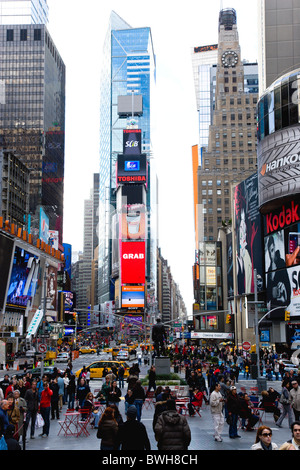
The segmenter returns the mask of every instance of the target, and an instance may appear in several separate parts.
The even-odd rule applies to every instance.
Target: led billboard
[[[142,154],[142,138],[141,129],[124,129],[123,132],[123,155],[126,156],[138,156]]]
[[[145,304],[145,297],[144,286],[122,286],[122,308],[144,308]]]
[[[16,245],[14,254],[13,263],[9,284],[7,298],[7,307],[18,307],[24,309],[26,308],[27,304],[34,296],[36,291],[39,269],[39,258],[31,253],[17,246]]]
[[[145,284],[146,260],[146,245],[144,241],[141,242],[138,241],[134,242],[121,242],[121,284]]]
[[[117,166],[117,185],[124,184],[134,183],[135,184],[147,184],[147,162],[146,155],[136,155],[132,156],[122,155],[118,155]]]
[[[122,206],[122,230],[121,235],[123,240],[144,240],[146,236],[145,224],[146,222],[146,216],[145,212],[146,210],[144,205],[137,204]]]
[[[1,271],[0,294],[0,312],[4,307],[5,297],[9,275],[13,251],[14,244],[13,240],[4,235],[5,234],[0,233],[0,263]]]

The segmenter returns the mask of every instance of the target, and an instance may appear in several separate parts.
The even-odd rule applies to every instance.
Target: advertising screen
[[[9,274],[11,263],[13,252],[13,248],[14,244],[13,240],[4,235],[0,233],[0,261],[1,271],[0,294],[0,312],[4,308],[4,304],[7,285]]]
[[[130,183],[147,184],[147,164],[146,155],[137,155],[139,154],[133,156],[121,155],[118,156],[117,167],[117,185]]]
[[[28,252],[16,245],[14,256],[11,276],[8,289],[7,300],[7,307],[13,307],[26,308],[28,302],[34,297],[37,285],[39,266],[39,258],[31,253]]]
[[[121,284],[145,284],[145,278],[146,256],[146,246],[145,242],[121,242]]]
[[[124,129],[123,132],[123,154],[127,156],[134,156],[141,155],[142,151],[141,130],[139,129]]]
[[[121,235],[123,240],[144,240],[146,236],[145,224],[146,220],[145,209],[145,205],[136,204],[134,205],[128,205],[122,207],[122,231]]]
[[[145,304],[145,297],[144,286],[122,286],[122,308],[144,308]]]
[[[263,288],[263,262],[261,254],[263,250],[261,232],[261,218],[258,206],[258,178],[256,173],[235,187],[235,222],[236,248],[237,270],[238,295],[254,293],[254,269],[257,269],[257,288],[259,293]]]

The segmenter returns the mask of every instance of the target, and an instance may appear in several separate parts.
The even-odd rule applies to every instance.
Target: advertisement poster
[[[9,274],[11,263],[13,252],[14,243],[13,240],[2,234],[0,234],[0,261],[1,271],[0,294],[0,312],[4,308],[4,304],[7,285]]]
[[[122,240],[145,240],[146,235],[145,226],[146,217],[145,214],[145,206],[140,204],[133,204],[135,205],[122,206]]]
[[[144,286],[122,286],[122,308],[144,308],[145,304],[145,295]]]
[[[258,181],[257,174],[254,174],[235,187],[235,224],[237,272],[238,295],[254,293],[254,269],[257,269],[257,289],[259,293],[263,288],[263,262],[261,254],[263,251],[261,236],[261,228],[260,215],[258,207]]]

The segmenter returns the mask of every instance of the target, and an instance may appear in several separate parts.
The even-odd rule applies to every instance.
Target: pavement
[[[251,446],[255,441],[255,431],[250,432],[239,429],[240,439],[230,439],[228,431],[229,427],[226,422],[222,433],[223,442],[215,442],[213,435],[213,426],[212,419],[209,407],[203,402],[201,417],[197,415],[193,417],[186,416],[188,422],[191,430],[192,439],[189,447],[189,451],[197,451],[201,450],[214,451],[241,451],[250,450]],[[25,450],[30,451],[37,451],[48,450],[53,451],[62,450],[66,451],[83,450],[100,450],[100,441],[96,436],[97,430],[89,426],[89,436],[82,436],[78,437],[58,435],[60,426],[57,419],[50,421],[50,432],[47,438],[40,437],[41,431],[36,429],[35,439],[27,439]],[[284,442],[292,437],[288,424],[287,417],[283,422],[282,428],[278,428],[275,424],[272,414],[266,414],[263,423],[272,428],[273,434],[272,441],[279,446]],[[142,414],[142,422],[146,427],[151,445],[151,450],[157,450],[157,445],[152,427],[154,407],[149,408],[143,407]],[[249,392],[251,387],[256,386],[256,381],[243,379],[243,375],[241,375],[237,384],[236,384],[238,392],[244,388]],[[92,391],[101,387],[102,383],[102,379],[96,379],[89,382]],[[281,381],[272,381],[267,383],[267,387],[271,386],[275,389],[281,391]],[[119,408],[124,420],[126,419],[125,413],[124,398],[120,403]],[[142,365],[141,370],[140,378],[146,375],[149,366]],[[63,420],[63,415],[68,407],[64,405],[59,419]],[[75,362],[73,363],[75,371],[81,367],[78,362],[77,366]],[[125,383],[126,388],[122,389],[122,396],[126,394],[127,387]],[[4,371],[0,371],[0,381],[4,375]],[[10,371],[10,375],[13,375],[13,371]]]

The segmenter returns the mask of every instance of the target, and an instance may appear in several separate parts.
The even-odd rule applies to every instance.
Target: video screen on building
[[[267,301],[270,308],[281,307],[290,311],[291,316],[300,314],[300,217],[299,200],[292,200],[287,202],[277,209],[264,215],[264,250],[265,260],[266,282]]]
[[[4,235],[0,233],[0,261],[1,271],[0,294],[0,312],[4,307],[5,297],[7,286],[13,251],[14,244],[13,240]]]
[[[144,308],[145,304],[145,290],[144,286],[122,286],[122,308]]]
[[[121,242],[121,284],[145,284],[146,260],[146,246],[145,242],[134,241],[136,242]]]
[[[7,307],[17,307],[25,309],[28,303],[35,296],[39,273],[39,258],[31,253],[16,245],[14,254],[12,270],[8,289],[7,300]]]

